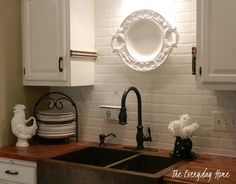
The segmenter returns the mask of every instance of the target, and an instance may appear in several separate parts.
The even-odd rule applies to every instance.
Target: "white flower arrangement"
[[[168,128],[173,135],[177,137],[180,136],[178,137],[184,138],[188,138],[192,136],[195,131],[199,128],[199,124],[197,122],[191,123],[190,120],[190,116],[188,114],[184,114],[180,116],[180,120],[176,120],[171,122],[168,127]]]

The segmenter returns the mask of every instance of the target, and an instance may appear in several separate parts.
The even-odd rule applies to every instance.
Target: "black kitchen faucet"
[[[145,137],[143,133],[142,118],[142,107],[141,96],[137,88],[135,87],[128,87],[124,92],[121,101],[121,107],[119,115],[119,122],[122,126],[123,125],[127,124],[127,118],[126,107],[125,102],[126,104],[126,98],[128,94],[130,91],[134,91],[137,97],[138,115],[138,122],[136,138],[137,144],[137,149],[144,149],[143,142],[145,141],[149,141],[151,142],[152,140],[151,135],[151,131],[149,127],[148,130],[149,135]]]

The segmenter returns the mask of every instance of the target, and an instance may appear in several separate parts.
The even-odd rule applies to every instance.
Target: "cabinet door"
[[[0,157],[0,184],[13,184],[17,183],[24,184],[36,184],[37,182],[37,164],[34,162],[19,160],[7,158]]]
[[[27,84],[27,81],[66,81],[66,14],[66,0],[23,0],[22,5],[23,47],[23,56],[24,78],[24,84]]]
[[[236,4],[236,0],[229,0],[225,1],[219,0],[197,0],[197,44],[198,50],[197,52],[198,68],[202,67],[202,73],[200,79],[202,83],[209,83],[222,85],[223,84],[232,85],[230,84],[236,83],[236,31],[235,10]],[[216,86],[214,88],[222,89]]]

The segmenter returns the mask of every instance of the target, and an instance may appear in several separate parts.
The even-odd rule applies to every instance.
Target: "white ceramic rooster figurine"
[[[31,116],[30,118],[26,120],[25,117],[25,111],[24,113],[25,106],[20,104],[18,104],[14,106],[14,116],[11,121],[11,126],[13,134],[18,138],[18,140],[16,144],[16,146],[21,147],[25,147],[29,146],[28,139],[29,139],[34,135],[35,135],[37,128],[36,120],[35,118]],[[27,126],[27,123],[32,120],[33,120],[33,122],[32,126]]]

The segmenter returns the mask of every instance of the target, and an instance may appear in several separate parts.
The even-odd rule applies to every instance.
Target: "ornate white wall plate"
[[[178,37],[177,29],[172,27],[165,18],[158,13],[154,11],[150,10],[140,10],[132,13],[123,21],[120,27],[117,31],[112,37],[111,45],[114,52],[118,54],[127,65],[133,69],[139,71],[143,71],[143,72],[152,70],[156,68],[162,64],[170,53],[173,47],[177,47]]]

